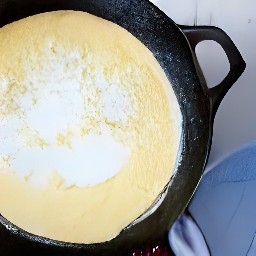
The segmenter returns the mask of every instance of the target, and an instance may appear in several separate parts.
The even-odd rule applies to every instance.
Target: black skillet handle
[[[246,65],[240,53],[235,45],[228,35],[224,31],[219,28],[211,26],[179,26],[187,38],[192,48],[195,52],[196,45],[200,42],[206,40],[211,40],[215,41],[221,45],[226,54],[230,64],[230,71],[224,79],[220,84],[214,87],[209,89],[209,94],[213,113],[213,117],[214,117],[219,106],[221,102],[225,95],[231,87],[237,80],[241,76],[245,69]]]

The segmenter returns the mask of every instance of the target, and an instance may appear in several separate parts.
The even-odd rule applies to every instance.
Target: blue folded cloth
[[[174,225],[170,233],[170,244],[176,256],[205,256],[209,255],[216,256],[249,256],[256,255],[256,142],[252,142],[232,154],[210,170],[203,178],[188,208],[188,210],[194,219],[183,216]],[[209,251],[205,250],[208,245]],[[194,221],[194,224],[189,223]]]

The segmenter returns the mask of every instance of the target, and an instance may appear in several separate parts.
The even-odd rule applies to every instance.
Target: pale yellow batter
[[[178,104],[166,75],[150,51],[139,41],[125,30],[112,23],[86,13],[70,11],[60,11],[37,15],[15,22],[0,29],[0,214],[21,228],[31,233],[61,241],[81,243],[91,243],[107,241],[117,236],[119,232],[148,209],[156,199],[172,176],[179,148],[181,116]],[[113,172],[109,177],[106,171]]]

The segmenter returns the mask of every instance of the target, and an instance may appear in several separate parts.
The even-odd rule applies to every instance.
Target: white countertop
[[[191,25],[212,25],[222,28],[232,39],[241,53],[247,65],[246,71],[231,89],[223,101],[218,111],[215,119],[213,141],[211,153],[208,165],[209,168],[217,163],[226,155],[243,144],[256,139],[256,102],[255,98],[256,94],[256,37],[255,33],[256,29],[256,2],[252,0],[159,0],[151,0],[178,24]],[[224,52],[218,44],[207,41],[200,44],[197,50],[199,60],[207,81],[210,86],[217,84],[224,78],[228,71],[228,62]]]

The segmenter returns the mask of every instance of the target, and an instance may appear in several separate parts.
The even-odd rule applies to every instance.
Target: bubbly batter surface
[[[107,241],[117,236],[119,232],[148,209],[156,199],[172,176],[179,147],[181,117],[179,107],[169,82],[160,66],[149,50],[139,41],[124,29],[112,23],[86,13],[71,11],[59,11],[34,16],[12,23],[0,29],[0,214],[21,228],[31,233],[60,241],[80,243],[93,243]]]

